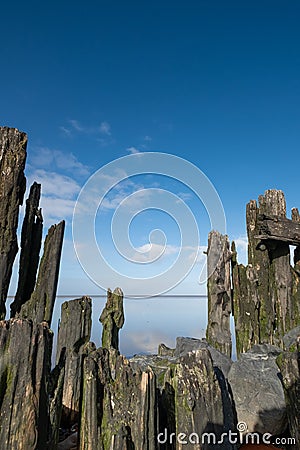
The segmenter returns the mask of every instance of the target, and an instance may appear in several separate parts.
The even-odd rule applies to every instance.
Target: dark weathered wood
[[[123,298],[123,293],[120,288],[116,288],[113,293],[109,289],[107,292],[107,301],[99,319],[102,324],[103,328],[102,335],[102,348],[113,348],[117,350],[119,349],[119,330],[123,327],[124,323]]]
[[[34,183],[31,187],[29,197],[26,201],[26,209],[22,227],[21,238],[21,249],[19,267],[19,274],[17,290],[14,301],[11,305],[11,317],[14,317],[16,313],[20,311],[22,304],[29,300],[34,289],[39,261],[39,257],[42,239],[43,221],[41,210],[39,206],[41,188],[40,184]]]
[[[299,450],[300,446],[300,337],[299,335],[297,348],[293,351],[287,351],[278,357],[277,362],[281,372],[283,385],[284,385],[286,401],[288,421],[289,421],[289,430],[291,435],[296,441],[294,445],[288,446],[292,450]]]
[[[258,344],[260,341],[259,318],[259,304],[256,274],[252,266],[248,266],[246,267],[241,264],[237,264],[235,243],[233,241],[232,246],[232,282],[234,287],[233,292],[233,313],[235,320],[236,342],[237,354],[245,352],[251,348],[254,344]]]
[[[297,245],[297,246],[294,252],[294,264],[300,276],[300,245]],[[292,220],[295,222],[300,223],[300,215],[298,209],[299,208],[292,208]]]
[[[63,403],[62,419],[64,423],[71,424],[78,421],[78,415],[80,407],[82,382],[82,370],[83,360],[86,353],[86,345],[90,339],[92,321],[91,320],[92,305],[90,297],[82,297],[82,298],[64,302],[61,307],[61,318],[58,332],[57,347],[57,363],[58,365],[61,352],[64,348],[66,349],[65,370],[65,375],[64,379],[62,405]]]
[[[63,239],[65,224],[64,220],[57,225],[51,226],[45,239],[43,255],[40,264],[36,285],[33,293],[28,301],[22,305],[20,313],[18,313],[18,317],[28,318],[38,322],[46,321],[51,326],[52,317],[57,287]]]
[[[237,353],[248,350],[255,343],[268,343],[282,346],[282,338],[285,333],[297,325],[300,319],[298,302],[300,294],[298,291],[299,279],[296,266],[293,270],[290,265],[290,256],[289,241],[295,243],[295,231],[299,225],[297,221],[297,210],[293,211],[293,220],[286,219],[286,207],[284,195],[281,191],[267,190],[264,196],[260,196],[258,206],[253,200],[247,205],[246,214],[248,241],[248,264],[247,268],[235,263],[232,268],[234,296],[234,312],[236,329]],[[260,240],[264,236],[268,236],[268,239]],[[262,236],[261,230],[265,230]]]
[[[18,319],[12,319],[8,321],[0,321],[0,418],[1,422],[0,433],[0,449],[34,450],[46,448],[49,427],[47,383],[49,377],[51,361],[52,339],[53,334],[49,329],[47,323],[35,324],[31,321]]]
[[[257,222],[258,234],[255,238],[262,240],[275,240],[288,243],[288,244],[296,246],[300,244],[300,223],[286,218],[275,216],[269,216],[262,214],[257,216]]]
[[[27,135],[14,128],[0,127],[0,319],[4,319],[6,312],[5,304],[12,272],[13,265],[18,248],[17,239],[17,232],[19,207],[23,202],[23,198],[26,186],[26,180],[24,174],[24,170],[26,158]]]
[[[208,441],[201,442],[201,437],[206,433],[213,433],[218,441],[225,426],[226,421],[232,412],[228,409],[225,416],[223,412],[223,401],[221,388],[214,369],[210,353],[207,349],[202,349],[188,354],[180,359],[179,363],[174,368],[174,370],[169,370],[165,376],[165,383],[172,386],[174,394],[174,406],[176,422],[175,427],[176,436],[184,430],[187,436],[191,436],[196,431],[199,435],[199,441],[192,444],[187,440],[188,445],[181,447],[205,449],[214,448],[219,449],[219,445],[208,445]],[[225,437],[223,442],[221,448],[228,449],[232,448]],[[180,448],[177,444],[175,448]]]
[[[231,277],[230,273],[231,263],[231,252],[229,248],[229,242],[228,237],[222,235],[216,231],[209,232],[207,256],[208,278],[207,288],[208,296],[208,323],[206,333],[207,341],[216,348],[231,357],[232,346],[230,327],[231,302]]]
[[[117,350],[113,349],[100,348],[87,356],[84,361],[83,378],[83,396],[81,413],[80,442],[79,450],[99,450],[108,449],[112,450],[133,449],[157,450],[157,411],[156,378],[150,367],[147,371],[134,371],[126,359],[118,354]]]
[[[65,372],[66,348],[63,348],[60,354],[59,360],[57,365],[55,366],[50,375],[48,384],[49,406],[49,429],[47,443],[47,450],[56,449],[59,438],[59,430],[61,421],[63,388],[64,384]]]
[[[262,213],[266,213],[272,211],[272,204],[278,211],[285,207],[284,194],[271,191],[266,191],[265,197],[259,195],[259,206],[253,199],[246,205],[246,218],[248,241],[248,264],[252,269],[251,279],[256,280],[249,289],[250,301],[252,297],[258,311],[259,342],[269,342],[270,338],[270,334],[274,327],[275,313],[273,306],[270,300],[269,286],[268,283],[270,267],[270,260],[268,252],[257,248],[258,241],[255,237],[257,234],[257,216]],[[235,311],[244,309],[240,301],[235,295],[235,299],[241,304],[239,309],[235,302],[234,307]],[[252,329],[248,329],[249,343],[252,339]],[[244,291],[248,289],[246,286],[240,288]],[[251,318],[252,324],[256,319],[255,317]],[[246,336],[242,339],[245,343]],[[235,320],[238,320],[235,312]],[[245,326],[243,331],[247,332]],[[237,288],[234,284],[233,289]],[[238,333],[238,329],[236,329],[236,334]],[[246,351],[251,347],[244,349]],[[244,311],[249,313],[251,311]]]

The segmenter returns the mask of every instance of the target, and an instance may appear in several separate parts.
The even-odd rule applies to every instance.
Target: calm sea
[[[120,352],[128,357],[138,353],[157,353],[158,344],[163,343],[170,347],[175,347],[176,341],[176,337],[181,336],[200,338],[205,337],[205,332],[207,324],[207,296],[172,296],[164,295],[162,296],[135,299],[131,298],[124,298],[125,323],[120,333]],[[99,321],[100,315],[106,301],[106,296],[92,296],[92,334],[91,339],[98,348],[101,344],[102,325]],[[56,342],[58,322],[62,303],[68,300],[82,297],[80,295],[59,295],[56,299],[52,324],[52,329],[55,335],[54,348],[56,347]],[[6,309],[10,310],[8,304]]]
[[[158,345],[162,342],[168,346],[175,347],[176,336],[187,336],[200,338],[205,336],[205,332],[207,320],[207,296],[157,296],[159,297],[140,298],[136,299],[124,297],[125,324],[120,332],[120,350],[122,354],[129,356],[138,353],[156,353]],[[101,312],[104,307],[106,300],[106,296],[91,296],[92,300],[92,334],[91,339],[98,347],[101,343],[102,326],[99,320]],[[57,296],[53,318],[52,328],[56,335],[58,320],[60,313],[61,305],[64,301],[81,297],[79,296]]]

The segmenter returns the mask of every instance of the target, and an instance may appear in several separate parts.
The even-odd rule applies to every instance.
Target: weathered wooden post
[[[119,330],[123,327],[124,323],[123,298],[123,293],[120,288],[116,288],[113,293],[108,288],[107,297],[107,301],[99,319],[102,324],[103,328],[102,337],[102,348],[113,348],[119,351]]]
[[[232,273],[233,295],[233,312],[235,325],[236,343],[237,354],[239,354],[248,351],[254,344],[258,344],[260,341],[259,316],[259,301],[257,289],[257,283],[258,281],[256,272],[251,265],[245,266],[237,263],[237,255],[234,241],[232,244]]]
[[[47,384],[50,375],[52,342],[53,334],[49,329],[47,323],[36,324],[29,320],[13,319],[9,321],[0,321],[0,377],[1,381],[0,388],[0,416],[1,420],[0,435],[0,449],[34,450],[46,448],[48,437],[49,426]]]
[[[299,292],[299,275],[297,268],[299,250],[295,251],[295,267],[291,268],[289,244],[300,246],[300,229],[299,216],[295,209],[293,213],[293,220],[286,219],[286,206],[283,191],[267,190],[264,196],[260,196],[258,206],[256,201],[251,200],[246,209],[246,214],[248,241],[248,266],[239,265],[234,259],[232,268],[234,296],[233,294],[234,313],[236,328],[237,352],[240,353],[246,351],[256,343],[268,343],[282,346],[282,338],[284,334],[296,326],[300,321]]]
[[[20,311],[22,304],[29,300],[34,289],[39,261],[39,257],[42,239],[43,221],[41,210],[39,206],[41,188],[40,184],[34,183],[31,187],[29,197],[26,201],[26,209],[22,227],[21,238],[21,249],[19,267],[19,274],[17,290],[14,301],[11,305],[11,317],[14,317],[16,313]]]
[[[62,404],[63,406],[62,415],[62,421],[68,425],[72,424],[78,420],[81,398],[83,360],[86,353],[86,346],[90,340],[92,320],[91,318],[92,310],[92,304],[90,297],[84,297],[64,302],[61,307],[61,318],[58,333],[56,360],[58,365],[61,354],[64,348],[66,353],[65,362]]]
[[[47,450],[56,449],[57,444],[59,440],[59,430],[61,422],[62,410],[62,403],[63,391],[65,372],[65,365],[66,353],[65,349],[62,349],[58,363],[54,368],[51,373],[48,380],[49,411],[49,428],[47,446]]]
[[[231,357],[232,346],[230,327],[231,301],[231,277],[230,273],[231,263],[231,252],[229,248],[229,243],[228,236],[224,236],[216,231],[209,232],[207,256],[208,278],[207,286],[208,292],[208,323],[206,333],[207,341],[216,348]]]
[[[125,450],[140,449],[157,450],[157,408],[156,377],[150,367],[146,371],[134,370],[126,358],[122,356],[113,348],[109,349],[101,347],[87,356],[84,361],[83,376],[83,395],[81,412],[80,441],[80,450],[100,450],[104,449],[117,450]]]
[[[51,326],[52,317],[56,294],[58,279],[64,232],[65,222],[61,221],[59,224],[51,226],[45,239],[43,255],[40,264],[37,280],[35,288],[29,300],[22,305],[20,312],[17,316],[24,318],[30,318],[38,323],[44,321],[45,321]]]
[[[16,230],[17,232],[19,207],[23,202],[23,198],[26,186],[26,180],[24,175],[24,171],[26,158],[27,135],[14,128],[0,127],[0,319],[4,319],[6,312],[5,304],[11,276],[13,265],[18,248]]]

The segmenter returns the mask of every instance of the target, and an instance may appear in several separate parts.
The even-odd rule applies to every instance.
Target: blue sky
[[[245,247],[245,204],[269,188],[282,189],[286,195],[288,209],[300,205],[298,184],[300,129],[300,32],[299,28],[300,6],[298,1],[198,1],[181,2],[99,1],[81,2],[53,1],[46,5],[39,2],[5,2],[1,9],[1,100],[0,113],[1,125],[16,127],[27,132],[29,136],[27,174],[29,182],[36,180],[42,182],[44,215],[47,226],[63,218],[67,219],[67,226],[59,290],[63,294],[97,294],[101,290],[89,281],[76,259],[73,248],[71,226],[74,204],[81,189],[92,174],[106,164],[126,155],[144,152],[164,152],[183,158],[197,166],[212,182],[223,204],[230,238],[239,239],[241,256]],[[140,190],[158,188],[171,191],[182,199],[193,213],[200,230],[200,240],[188,245],[190,253],[185,256],[191,259],[196,248],[202,253],[210,226],[206,211],[188,187],[168,178],[155,175],[138,177],[115,186],[106,199],[106,209],[97,213],[96,228],[102,250],[121,269],[126,265],[112,249],[110,225],[114,210],[126,196]],[[160,211],[149,210],[133,220],[130,236],[135,247],[146,252],[141,259],[159,255],[161,234],[148,254],[148,236],[152,229],[162,228],[168,237],[165,258],[158,266],[137,264],[131,270],[160,270],[175,259],[180,243],[176,221]],[[197,283],[200,267],[198,263],[175,292],[197,294],[206,290]],[[104,279],[101,284],[109,287],[111,279]]]

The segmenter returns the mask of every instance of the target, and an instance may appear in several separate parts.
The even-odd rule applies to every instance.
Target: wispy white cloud
[[[66,153],[59,150],[53,150],[46,147],[41,147],[34,149],[31,158],[31,164],[35,167],[47,169],[50,168],[53,170],[57,170],[57,169],[69,172],[76,175],[80,175],[84,176],[89,175],[90,171],[88,166],[80,162],[73,153]]]
[[[49,172],[42,169],[37,169],[30,173],[28,179],[30,184],[34,181],[41,183],[42,187],[42,195],[49,197],[58,197],[65,199],[70,199],[79,193],[80,189],[80,185],[73,179],[67,176],[57,173],[53,172]]]
[[[150,262],[154,262],[160,258],[165,260],[169,257],[173,255],[177,255],[181,252],[182,257],[186,260],[195,263],[203,265],[206,261],[206,254],[203,253],[207,250],[207,246],[181,246],[168,244],[164,245],[155,243],[146,243],[136,248],[136,250],[133,255],[132,260],[139,262],[145,263]]]
[[[64,219],[68,221],[72,217],[76,199],[81,187],[78,182],[68,176],[54,172],[41,169],[31,170],[27,177],[28,181],[28,190],[34,181],[35,181],[41,184],[41,198],[40,205],[42,210],[45,226],[47,228],[52,224]]]
[[[111,134],[111,125],[106,121],[102,121],[104,122],[101,122],[99,129],[100,133],[104,135],[110,136]]]
[[[47,227],[52,224],[60,221],[65,220],[69,221],[72,217],[75,204],[75,200],[71,199],[67,199],[56,197],[48,197],[44,195],[41,199],[41,205],[43,213],[44,220]]]
[[[193,261],[194,260],[196,259],[196,262],[202,264],[205,262],[206,262],[207,255],[206,254],[207,250],[207,246],[194,246],[196,247],[189,246],[191,247],[187,247],[186,250],[189,250],[189,259]]]
[[[41,146],[42,147],[36,147],[32,150],[27,168],[27,197],[30,186],[35,181],[41,184],[41,199],[40,204],[43,210],[45,228],[53,223],[63,219],[70,220],[73,214],[76,200],[82,186],[82,180],[90,175],[90,168],[78,160],[76,156],[72,153]],[[74,127],[80,128],[80,125],[75,122]]]
[[[61,131],[63,133],[67,136],[71,136],[71,130],[67,128],[64,126],[60,126],[59,128]]]
[[[86,127],[85,127],[80,124],[78,120],[72,119],[70,119],[69,122],[70,124],[76,131],[81,132],[86,132],[90,129]]]
[[[149,262],[154,261],[161,257],[165,258],[171,255],[178,253],[180,249],[178,246],[170,245],[171,244],[164,245],[153,243],[148,243],[141,246],[137,247],[132,259],[137,262]]]
[[[192,194],[187,192],[180,192],[176,194],[176,195],[181,199],[177,201],[181,201],[180,200],[184,202],[185,202],[192,199]]]
[[[79,133],[96,137],[98,141],[102,143],[107,144],[107,138],[111,136],[111,127],[110,123],[106,121],[102,121],[99,125],[86,125],[82,124],[79,120],[75,119],[69,119],[67,125],[62,125],[58,128],[67,136],[70,137],[75,134]]]
[[[144,137],[144,141],[149,142],[153,141],[151,140],[153,139],[149,136],[147,135]]]

